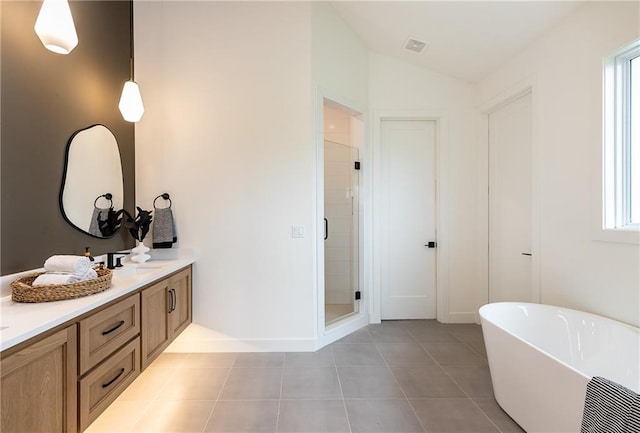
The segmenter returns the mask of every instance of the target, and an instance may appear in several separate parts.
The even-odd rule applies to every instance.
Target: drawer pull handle
[[[112,379],[106,383],[102,384],[102,388],[105,388],[111,385],[112,384],[124,373],[125,369],[126,368],[121,368],[117,375]]]
[[[122,326],[125,322],[126,321],[122,320],[121,321],[111,328],[102,332],[102,336],[107,335],[113,332]]]

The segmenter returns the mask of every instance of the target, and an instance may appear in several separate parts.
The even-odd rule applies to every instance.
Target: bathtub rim
[[[537,351],[561,364],[572,371],[589,380],[593,377],[547,352],[506,328],[501,326],[487,317],[487,311],[491,309],[496,309],[502,306],[533,306],[533,308],[540,308],[551,309],[557,311],[564,311],[574,313],[607,321],[628,329],[636,334],[640,337],[640,328],[634,326],[608,317],[588,312],[550,304],[546,304],[527,302],[516,302],[500,301],[502,302],[487,303],[479,308],[479,313],[481,320],[481,325],[485,321]],[[636,392],[640,392],[640,390],[636,390],[628,388]],[[628,384],[623,384],[623,386],[628,387]]]

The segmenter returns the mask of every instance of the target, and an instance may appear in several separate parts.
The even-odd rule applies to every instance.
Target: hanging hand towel
[[[107,219],[109,212],[109,208],[104,208],[106,209],[94,207],[93,213],[91,219],[88,231],[90,234],[96,237],[104,237],[99,227],[98,220],[103,220]]]
[[[153,239],[153,248],[171,248],[173,243],[177,242],[177,238],[175,228],[175,224],[170,206],[169,208],[154,208],[154,215],[152,239]]]

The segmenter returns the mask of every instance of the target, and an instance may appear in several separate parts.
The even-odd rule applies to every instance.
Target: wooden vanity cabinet
[[[192,267],[187,267],[125,297],[97,308],[53,330],[46,332],[0,354],[0,433],[73,433],[84,431],[136,378],[192,321]]]
[[[7,356],[3,354],[1,362],[1,394],[0,431],[7,433],[50,433],[75,432],[77,428],[77,364],[76,325],[73,325],[53,333]]]
[[[142,357],[142,369],[146,368],[156,357],[160,355],[179,333],[192,322],[192,280],[191,267],[188,267],[153,285],[143,290],[141,294],[141,307],[142,331],[141,335]]]

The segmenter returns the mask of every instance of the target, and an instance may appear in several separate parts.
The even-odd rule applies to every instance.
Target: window
[[[640,231],[640,39],[613,53],[604,62],[604,113],[603,196],[603,230]]]

